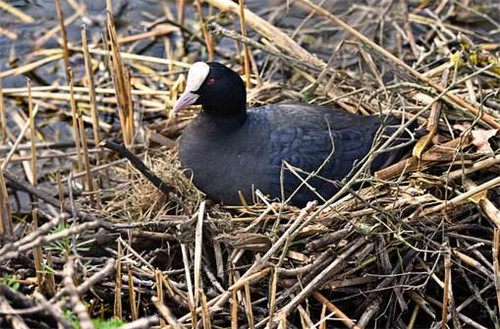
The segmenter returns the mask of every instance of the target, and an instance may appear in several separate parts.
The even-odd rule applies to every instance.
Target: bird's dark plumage
[[[292,195],[291,204],[302,205],[311,200],[326,200],[338,190],[338,185],[334,181],[342,180],[352,169],[355,162],[361,160],[370,150],[382,122],[380,117],[354,115],[338,109],[302,104],[278,104],[246,109],[246,92],[241,78],[233,71],[218,63],[208,63],[209,69],[198,63],[205,72],[197,77],[199,81],[190,84],[198,89],[185,91],[175,108],[185,107],[183,100],[189,98],[189,104],[201,104],[204,110],[187,126],[180,139],[179,150],[182,167],[192,175],[195,185],[210,198],[231,205],[240,204],[239,190],[248,202],[252,202],[252,189],[258,189],[273,198],[286,199]],[[372,169],[379,169],[382,165],[400,158],[402,151],[379,155],[372,164]],[[305,184],[296,175],[304,179],[312,172],[317,174]],[[385,122],[390,125],[400,124],[399,120],[391,117]],[[284,163],[295,169],[293,173]]]

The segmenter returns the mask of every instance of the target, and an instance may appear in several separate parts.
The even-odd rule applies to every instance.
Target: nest
[[[500,72],[498,38],[498,8],[488,1],[466,7],[460,2],[424,2],[414,7],[399,3],[385,9],[354,6],[342,16],[347,25],[333,13],[306,0],[296,1],[284,15],[283,3],[258,16],[254,7],[246,10],[242,21],[239,6],[228,0],[207,0],[209,10],[195,2],[198,14],[177,22],[169,18],[145,21],[146,31],[126,37],[109,15],[106,27],[107,41],[65,40],[61,49],[42,49],[21,58],[17,66],[0,73],[6,84],[19,73],[39,77],[52,73],[54,84],[35,78],[26,88],[2,88],[0,101],[3,128],[0,223],[0,315],[0,327],[111,327],[296,328],[391,328],[498,327],[500,303],[499,229],[500,225],[500,153],[498,131],[500,124]],[[252,106],[285,101],[304,102],[335,106],[360,115],[390,114],[418,121],[423,133],[406,159],[372,174],[364,161],[339,184],[341,191],[323,204],[312,202],[302,209],[268,199],[257,192],[255,205],[225,206],[205,199],[179,167],[174,141],[198,110],[184,112],[173,119],[170,110],[185,81],[188,63],[213,57],[239,71],[250,86],[248,100]],[[98,146],[101,140],[119,140],[170,188],[163,193],[122,157]],[[140,42],[164,36],[169,60],[148,54]],[[305,18],[296,30],[286,23],[298,17]],[[228,27],[233,20],[241,21],[245,31]],[[73,3],[75,12],[83,13],[88,9]],[[228,49],[227,40],[238,42]]]

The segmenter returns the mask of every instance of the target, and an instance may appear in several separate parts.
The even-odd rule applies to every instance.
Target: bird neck
[[[240,106],[235,108],[234,104],[230,107],[223,107],[224,104],[220,104],[215,108],[211,108],[203,105],[203,110],[201,114],[202,120],[213,126],[218,129],[226,131],[230,131],[234,129],[238,128],[245,122],[247,115],[245,102],[242,102]]]

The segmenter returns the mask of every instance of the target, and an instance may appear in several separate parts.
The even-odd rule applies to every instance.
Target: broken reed
[[[220,277],[224,277],[225,270],[230,271],[228,288],[229,294],[222,293],[218,293],[216,297],[211,297],[207,302],[205,292],[208,292],[210,282],[206,281],[200,289],[201,284],[195,282],[199,279],[199,275],[204,274],[199,268],[198,250],[201,240],[196,239],[194,243],[190,242],[184,244],[186,256],[183,266],[185,267],[183,271],[187,273],[184,279],[184,273],[173,278],[184,287],[181,291],[177,290],[171,295],[176,295],[180,301],[184,301],[186,295],[186,289],[190,295],[187,299],[198,299],[194,303],[188,302],[191,309],[189,316],[181,318],[182,321],[174,319],[168,308],[164,305],[161,299],[159,303],[155,302],[159,314],[173,327],[179,327],[188,323],[190,318],[194,322],[198,317],[200,313],[201,315],[202,324],[207,328],[210,324],[210,313],[216,312],[217,316],[220,314],[231,314],[231,324],[234,326],[245,324],[245,317],[249,327],[251,327],[261,314],[256,313],[257,317],[250,315],[252,300],[247,291],[252,283],[253,285],[251,291],[255,291],[257,295],[263,296],[262,298],[269,298],[269,304],[266,300],[266,306],[270,305],[271,318],[277,312],[281,318],[281,323],[286,324],[287,318],[287,313],[294,312],[299,316],[303,323],[309,323],[310,320],[317,320],[317,317],[313,317],[314,314],[308,314],[306,309],[302,306],[306,303],[299,304],[296,309],[291,309],[297,302],[298,300],[292,299],[293,295],[286,295],[288,291],[296,289],[295,285],[291,288],[281,286],[282,275],[277,271],[293,271],[297,268],[286,268],[287,262],[283,262],[282,258],[287,260],[288,254],[283,253],[281,256],[281,247],[283,251],[288,251],[290,246],[290,251],[293,251],[293,242],[299,242],[298,236],[293,232],[287,231],[283,234],[287,236],[287,240],[284,242],[278,239],[277,244],[281,246],[276,249],[270,254],[266,251],[264,257],[266,258],[265,265],[273,264],[269,267],[262,267],[259,272],[255,264],[259,264],[261,257],[260,253],[254,253],[255,258],[251,264],[240,264],[243,266],[238,268],[233,264],[225,263],[227,264],[222,264],[222,260],[216,261],[218,262],[217,267],[221,267],[221,269],[217,268],[218,276],[221,272]],[[455,268],[452,262],[452,267],[447,269],[444,262],[440,258],[438,271],[432,273],[435,274],[428,279],[434,281],[438,287],[437,292],[433,297],[426,292],[423,293],[423,296],[420,296],[421,291],[412,291],[413,294],[408,293],[408,295],[400,295],[405,298],[399,301],[403,304],[418,300],[415,294],[422,298],[420,302],[415,302],[414,314],[426,312],[430,312],[428,310],[424,311],[424,305],[430,303],[439,307],[439,310],[436,311],[434,315],[437,314],[438,319],[440,315],[444,317],[441,312],[446,308],[446,316],[442,322],[438,324],[438,327],[446,323],[447,320],[453,318],[454,322],[458,318],[465,320],[463,317],[464,315],[460,313],[462,308],[464,307],[465,302],[459,305],[454,305],[452,291],[453,293],[453,283],[457,278],[453,276],[449,277],[450,274],[454,274]],[[405,250],[401,247],[402,243],[398,244],[397,239],[405,239],[405,237],[399,236],[394,238],[394,241],[387,239],[387,244],[379,248],[381,249],[375,249],[373,241],[371,241],[365,246],[360,246],[360,248],[345,254],[340,253],[335,255],[336,258],[341,258],[341,262],[337,263],[338,267],[335,268],[341,268],[346,277],[353,275],[362,275],[369,272],[370,268],[366,267],[366,273],[363,269],[363,266],[368,266],[365,264],[374,264],[377,260],[374,255],[384,254],[389,255],[389,251],[393,251],[396,250],[398,254],[400,250]],[[297,281],[297,287],[308,289],[308,293],[314,290],[311,296],[312,296],[321,303],[321,312],[320,319],[325,321],[325,318],[328,314],[327,310],[330,312],[335,312],[335,316],[346,326],[352,328],[356,328],[354,324],[362,326],[367,324],[373,316],[380,315],[375,312],[371,313],[369,307],[362,310],[363,314],[356,319],[352,319],[347,316],[343,317],[342,309],[345,311],[343,301],[339,300],[335,301],[335,305],[328,294],[330,290],[334,292],[336,288],[335,283],[330,283],[326,286],[319,285],[311,287],[307,285],[307,281],[301,276]],[[281,216],[281,213],[277,215],[274,213],[275,209],[270,204],[264,212],[254,211],[252,213],[252,209],[250,206],[246,206],[242,212],[247,211],[247,218],[244,220],[252,220],[253,222],[247,226],[241,228],[245,232],[252,233],[256,232],[273,235],[276,235],[276,232],[268,229],[266,222],[276,220],[277,223],[285,224],[280,227],[287,228],[287,225],[294,225],[293,221],[300,221],[307,222],[313,226],[316,224],[324,224],[325,218],[321,218],[321,220],[316,223],[304,218],[296,218],[298,211],[294,210],[292,213],[290,222],[285,223],[282,218],[280,219],[275,219]],[[470,259],[464,256],[464,249],[459,252],[455,252],[449,248],[449,242],[446,246],[446,249],[440,249],[442,245],[436,241],[428,242],[428,244],[433,247],[428,249],[436,249],[435,252],[447,252],[447,260],[458,261],[462,262],[465,267],[470,267],[470,271],[478,271],[478,277],[489,276],[487,277],[493,277],[490,272],[494,270],[496,281],[496,283],[500,282],[498,279],[498,261],[496,266],[490,268],[486,268],[486,273],[483,268],[477,266],[478,262],[474,262]],[[442,151],[443,150],[433,146],[429,150],[427,147],[433,141],[430,134],[425,139],[422,149],[417,149],[414,155],[417,159],[422,161],[426,166],[430,166],[437,168],[444,166],[448,166],[454,162],[452,158],[441,159],[439,162],[435,157],[441,156],[441,158],[447,157],[451,154]],[[498,156],[488,158],[474,163],[463,170],[461,169],[454,169],[448,177],[452,180],[458,179],[470,173],[482,170],[486,173],[488,172],[488,168],[492,168],[491,166],[499,163],[499,156]],[[467,193],[477,193],[469,198],[467,198],[455,203],[456,206],[467,204],[471,199],[478,204],[481,209],[486,213],[485,209],[487,209],[492,204],[487,202],[487,196],[484,195],[484,192],[493,187],[489,185],[478,188],[481,184],[474,186],[473,182],[470,184],[464,186],[469,192]],[[393,233],[392,230],[384,231],[379,231],[374,234],[361,234],[355,230],[351,231],[347,226],[339,231],[347,232],[344,237],[345,240],[349,242],[349,245],[359,243],[359,239],[364,238],[371,238],[375,239],[374,236],[379,235],[389,236]],[[363,221],[363,214],[373,214],[373,218],[377,217],[377,212],[375,211],[378,205],[375,201],[374,204],[368,204],[366,208],[356,208],[352,214],[359,216],[353,222],[355,225],[357,221]],[[216,253],[225,254],[241,255],[243,252],[236,252],[232,253],[236,248],[231,248],[230,244],[222,243],[218,241],[214,241],[214,249]],[[462,238],[459,242],[464,244],[466,253],[479,257],[476,252],[483,251],[484,249],[480,244],[474,245],[473,248],[464,243]],[[340,215],[335,210],[325,215],[329,220],[327,229],[338,231],[336,225],[339,223],[334,223],[330,216],[335,218]],[[468,143],[468,141],[463,139],[461,140],[457,139],[449,143],[456,143],[451,145],[452,153],[458,152],[462,150],[463,142]],[[390,225],[398,228],[402,225],[401,227],[405,229],[405,232],[411,231],[412,228],[404,225],[408,224],[408,221],[397,222],[387,222],[382,221],[379,223]],[[433,210],[429,217],[429,221],[427,224],[423,223],[422,225],[427,225],[431,229],[435,228],[431,224],[430,220],[435,220],[440,215],[440,211],[448,210],[448,208]],[[431,116],[436,118],[439,117],[439,112],[441,105],[440,101],[436,101],[431,107]],[[396,195],[394,204],[400,202],[407,205],[408,209],[416,205],[402,196]],[[241,280],[242,276],[240,276],[242,269],[248,269],[247,265],[253,268],[252,273],[256,276],[247,276],[247,279]],[[493,251],[493,255],[498,255],[498,230],[495,229],[495,240],[492,244]],[[428,268],[429,264],[423,262],[425,261],[419,259],[415,263],[426,270],[425,271],[430,274],[432,269]],[[79,133],[82,134],[81,123],[81,112],[77,105],[76,110]],[[310,83],[319,85],[320,76],[312,76],[312,79],[304,79],[309,81],[304,84]],[[211,232],[211,227],[212,223],[207,215],[204,229],[208,232]],[[429,207],[431,210],[437,200],[433,199],[432,202],[427,203],[423,202],[420,207],[424,208]],[[130,228],[135,223],[127,223],[128,227],[119,232],[121,233],[134,234]],[[118,284],[120,283],[116,282],[115,291],[115,298],[123,293],[123,289],[117,289]],[[239,218],[231,218],[227,220],[232,223],[232,224],[245,222]],[[375,310],[383,305],[370,301],[371,310]],[[449,222],[443,223],[445,232],[454,228]],[[370,285],[360,286],[359,290],[363,291],[365,289],[373,290],[373,286],[371,283]],[[381,297],[385,289],[386,291],[389,287],[377,285],[375,289],[380,289],[381,293],[380,292]],[[327,277],[322,274],[317,274],[313,279],[320,281]],[[299,232],[304,232],[311,227],[300,227],[296,226],[295,229]],[[496,285],[497,291],[497,300],[500,306],[500,292],[499,284]],[[137,225],[133,226],[139,230],[149,229],[151,226],[143,226]],[[168,241],[172,244],[176,244],[175,247],[179,247],[179,242],[174,238]],[[348,207],[345,209],[350,209],[347,205],[340,202],[334,204],[334,206]],[[254,284],[253,283],[260,280],[266,280],[266,285]],[[285,312],[283,312],[283,308],[278,308],[288,301],[293,304],[286,305]],[[448,278],[449,278],[450,286],[442,284],[442,280]],[[122,168],[115,164],[110,164],[119,172]],[[116,234],[117,226],[113,225],[113,229],[108,232]],[[107,219],[112,218],[114,214],[107,214],[102,217]],[[349,255],[356,255],[369,255],[365,258],[360,256],[349,258]],[[327,259],[329,264],[334,262],[335,258],[332,256],[331,258]],[[297,260],[290,256],[290,264],[294,264]],[[110,283],[105,278],[110,276],[103,276],[102,280],[105,284]],[[157,234],[163,237],[165,236],[164,232],[158,230]],[[398,181],[403,187],[407,182],[407,180]],[[153,273],[153,269],[148,267],[147,275]],[[423,238],[428,239],[436,238],[433,236],[425,235]],[[359,267],[351,266],[349,265],[357,264],[362,261],[363,263]],[[326,72],[326,69],[319,69],[312,72]],[[331,240],[330,243],[332,245],[328,248],[335,248],[336,241],[334,244]],[[405,273],[401,272],[394,275],[396,277],[402,276]],[[357,98],[353,97],[350,101],[356,104]],[[391,204],[384,210],[390,211],[393,205]],[[499,225],[488,215],[487,219],[490,219],[497,226]],[[185,284],[186,280],[194,280],[194,285],[191,281],[189,284]],[[131,128],[126,125],[122,126],[123,130],[129,129]],[[392,172],[390,177],[401,174],[401,171],[395,174]],[[319,241],[310,238],[314,241],[309,241],[309,243],[314,244]],[[117,258],[121,259],[123,257],[121,250]],[[125,316],[126,310],[121,310],[119,313]],[[244,252],[248,255],[252,255],[252,252],[248,250]],[[159,285],[162,280],[155,279],[156,284]],[[117,190],[122,187],[122,185],[116,185],[114,186]],[[324,295],[320,294],[318,290],[323,288]],[[313,254],[308,260],[315,259],[316,255]],[[78,95],[73,95],[73,99],[79,100]],[[300,236],[300,239],[308,239],[308,236]],[[381,199],[384,195],[384,188],[380,194]],[[365,277],[358,278],[354,277],[352,281],[359,279],[365,279]],[[139,217],[143,216],[152,219],[138,211],[140,213]],[[430,253],[426,253],[426,256],[432,257],[432,252]],[[416,322],[409,321],[408,327],[411,327],[411,324]],[[165,213],[161,215],[163,219],[167,218]],[[87,233],[91,234],[94,232],[91,228]],[[95,223],[90,222],[97,226],[91,226],[94,228],[100,226]],[[361,93],[365,92],[360,89],[355,91]],[[139,275],[137,278],[144,279],[143,275]],[[164,292],[158,293],[160,298],[161,298]],[[76,89],[74,87],[70,94],[73,94]],[[47,263],[51,257],[47,254]],[[132,302],[133,296],[129,296],[131,304]],[[404,243],[407,244],[412,242],[404,240]],[[415,105],[410,98],[408,102]],[[398,287],[398,282],[394,281],[395,286]],[[490,242],[488,241],[481,241],[482,244]],[[270,288],[268,292],[267,285],[268,281]],[[25,247],[27,244],[21,244],[21,247]],[[208,210],[210,211],[214,211],[215,207]],[[165,277],[165,281],[169,281],[169,278]],[[295,72],[292,67],[289,71]],[[48,237],[52,237],[53,235],[49,233]],[[164,287],[168,289],[167,285],[160,287],[160,288]],[[370,247],[366,252],[365,247]],[[177,284],[174,289],[179,289]],[[227,303],[232,299],[232,304]],[[330,236],[328,232],[324,236]],[[274,248],[274,240],[271,248]],[[137,259],[138,263],[143,259]],[[135,273],[129,273],[129,277]],[[57,97],[52,96],[54,101]],[[171,65],[173,61],[167,62]],[[438,201],[446,202],[446,200],[440,200]],[[164,221],[160,221],[157,223],[164,223]],[[300,293],[300,290],[296,290],[297,293]],[[41,159],[41,155],[36,158]],[[418,201],[418,196],[414,198]],[[451,221],[456,220],[451,217]],[[423,245],[417,245],[417,247],[421,247]],[[424,248],[429,248],[426,244]],[[276,261],[276,265],[271,263]],[[376,266],[383,265],[377,263]],[[376,271],[376,267],[371,269]],[[439,267],[444,270],[439,271]],[[264,290],[262,286],[267,286]],[[446,295],[446,299],[441,298]],[[252,302],[257,303],[257,299]],[[432,127],[429,123],[428,128]],[[251,26],[252,22],[247,24]],[[191,227],[189,229],[191,230],[195,227]],[[480,239],[480,237],[472,237],[475,238]],[[83,256],[89,256],[82,253]],[[125,255],[124,257],[129,257],[129,255]],[[304,266],[308,266],[308,264],[303,264]],[[245,272],[243,276],[248,275]],[[374,282],[372,281],[363,281],[366,282]],[[101,51],[102,55],[105,51]],[[341,96],[347,97],[349,96],[342,95]],[[63,192],[61,188],[59,192]],[[460,193],[464,192],[460,189]],[[67,207],[64,211],[68,211]],[[238,211],[237,209],[233,209],[234,211]],[[196,230],[198,230],[198,226],[196,226]],[[173,229],[176,234],[178,232]],[[132,315],[135,311],[131,311]],[[245,314],[241,313],[245,310]],[[241,10],[241,5],[238,9]],[[119,280],[118,275],[116,280]],[[378,183],[380,181],[374,180]],[[376,195],[375,198],[379,196],[380,195]],[[240,251],[244,249],[243,246]],[[376,251],[371,253],[374,249]],[[159,323],[157,320],[155,324]],[[396,289],[393,290],[397,293]],[[262,326],[261,323],[258,327]],[[131,80],[127,79],[125,80],[129,81]],[[441,84],[445,87],[445,84]],[[33,160],[33,157],[29,158]],[[473,214],[477,216],[477,213]],[[67,230],[62,232],[68,232]],[[437,245],[433,244],[437,242]],[[216,247],[217,244],[220,247]],[[112,256],[116,258],[116,255]],[[393,268],[397,270],[397,267]],[[209,288],[213,290],[213,287]],[[189,293],[190,289],[192,293]],[[458,311],[454,311],[455,308]],[[35,106],[36,111],[37,106]],[[370,255],[370,253],[375,254]],[[161,59],[158,59],[159,62]],[[99,170],[96,170],[97,173]],[[81,214],[78,214],[79,217]],[[489,273],[488,275],[484,274]],[[206,224],[210,223],[210,225]],[[494,258],[493,262],[495,262]]]
[[[124,145],[129,148],[132,145],[134,136],[134,126],[133,105],[130,82],[130,75],[123,62],[121,56],[116,30],[112,16],[111,2],[107,0],[107,19],[106,21],[109,39],[108,46],[111,50],[110,62],[111,74],[115,90],[116,100],[118,107],[119,118],[122,129]]]
[[[90,112],[91,114],[94,139],[94,145],[98,145],[100,143],[101,139],[99,131],[99,115],[97,110],[96,95],[94,77],[92,66],[92,62],[88,47],[86,26],[84,24],[82,27],[81,35],[83,55],[84,59],[86,83],[88,88]]]

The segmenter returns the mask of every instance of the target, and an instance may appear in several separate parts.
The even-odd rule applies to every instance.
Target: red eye
[[[207,81],[207,85],[214,85],[216,83],[216,79],[215,78],[211,78]]]

